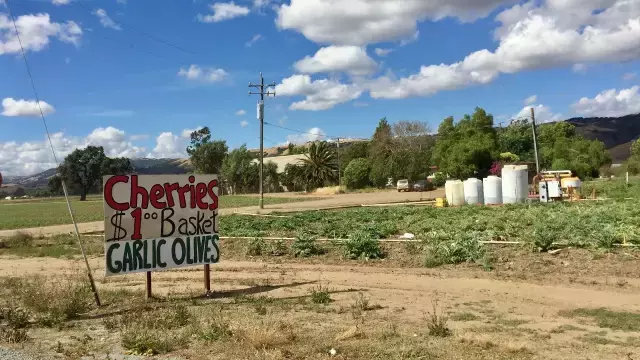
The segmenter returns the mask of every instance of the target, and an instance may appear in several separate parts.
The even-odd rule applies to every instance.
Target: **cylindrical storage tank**
[[[476,178],[470,178],[464,181],[464,196],[466,204],[483,204],[484,200],[483,195],[483,186],[482,181]]]
[[[483,189],[484,203],[487,205],[498,205],[502,204],[502,179],[496,176],[489,176],[483,180]]]
[[[505,166],[502,170],[502,198],[504,204],[524,203],[528,197],[528,170],[521,166]]]
[[[458,180],[448,180],[445,184],[445,190],[448,206],[457,206],[464,205],[465,200],[464,199],[464,185],[462,181]]]

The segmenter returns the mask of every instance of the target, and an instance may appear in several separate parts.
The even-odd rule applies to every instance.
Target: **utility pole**
[[[337,141],[337,152],[338,170],[338,178],[339,182],[338,186],[340,190],[341,182],[341,171],[340,152],[340,139],[338,136]]]
[[[531,114],[532,125],[533,139],[535,156],[536,166],[536,175],[540,173],[539,158],[537,144],[537,139],[536,126],[534,108],[532,107],[530,108]]]
[[[269,92],[269,87],[275,88],[275,82],[271,84],[265,85],[263,76],[261,71],[260,76],[260,84],[255,84],[249,83],[249,87],[257,88],[260,92],[253,92],[249,91],[249,95],[254,95],[252,94],[260,95],[260,100],[257,106],[257,116],[260,123],[260,161],[259,176],[260,180],[259,187],[260,196],[259,203],[259,208],[264,209],[263,186],[263,169],[264,147],[264,96],[276,96],[275,89],[273,92]]]

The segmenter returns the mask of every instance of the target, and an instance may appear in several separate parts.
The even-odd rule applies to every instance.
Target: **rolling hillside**
[[[576,126],[577,132],[586,138],[592,140],[596,139],[602,141],[610,153],[614,163],[619,163],[624,161],[629,157],[631,143],[640,137],[640,114],[637,114],[614,118],[574,118],[566,120]]]

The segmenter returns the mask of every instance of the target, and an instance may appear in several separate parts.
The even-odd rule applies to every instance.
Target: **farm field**
[[[50,199],[32,199],[0,202],[0,230],[16,229],[54,225],[71,223],[64,198],[52,198]],[[74,198],[72,204],[78,222],[84,222],[99,221],[103,219],[103,208],[102,197],[93,196],[82,202]],[[234,195],[220,196],[220,206],[224,208],[237,208],[258,205],[258,198],[254,196]],[[304,201],[318,199],[313,197],[279,197],[269,196],[264,199],[265,205]]]
[[[39,239],[23,234],[4,239],[0,251],[0,347],[53,358],[120,358],[123,354],[156,355],[163,359],[511,359],[640,359],[640,256],[638,236],[640,217],[634,198],[635,185],[619,188],[617,183],[597,183],[599,193],[608,200],[488,207],[469,206],[441,209],[410,206],[377,207],[280,213],[277,217],[222,215],[220,235],[242,237],[221,239],[222,261],[212,267],[212,297],[202,297],[202,268],[197,267],[153,273],[153,300],[144,302],[144,274],[105,277],[102,236],[83,236],[104,307],[95,307],[74,238],[68,234]],[[407,232],[415,235],[414,241],[387,241]],[[342,238],[332,242],[322,238]]]

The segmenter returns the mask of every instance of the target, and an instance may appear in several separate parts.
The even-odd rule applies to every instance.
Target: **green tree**
[[[284,171],[280,176],[280,180],[283,185],[287,188],[287,191],[292,192],[300,190],[304,188],[303,184],[305,183],[304,176],[304,170],[302,166],[298,164],[286,164]]]
[[[370,181],[369,176],[371,165],[369,159],[358,158],[351,161],[346,168],[344,172],[343,181],[347,188],[352,189],[360,189],[370,185]]]
[[[254,156],[247,148],[245,143],[243,145],[238,148],[231,151],[225,158],[223,162],[221,171],[230,193],[234,194],[253,191],[257,188],[259,180],[259,166],[253,162]]]
[[[493,125],[493,116],[480,108],[476,108],[472,116],[466,115],[455,125],[452,117],[446,118],[440,126],[433,154],[433,160],[443,172],[454,178],[462,179],[474,176],[483,177],[487,175],[492,164],[498,153],[497,135]]]
[[[400,121],[392,126],[393,131],[392,146],[390,162],[391,176],[397,179],[406,178],[412,181],[426,178],[429,174],[430,170],[429,166],[434,142],[434,138],[429,135],[429,127],[425,122],[415,121]]]
[[[228,148],[225,140],[218,140],[211,142],[211,134],[208,126],[191,133],[191,143],[187,148],[187,152],[190,158],[191,164],[196,171],[196,172],[206,174],[218,174],[221,170],[222,165],[228,151]]]
[[[86,200],[86,196],[90,190],[98,188],[101,184],[102,175],[116,175],[129,173],[133,171],[130,161],[125,158],[119,158],[113,159],[109,158],[105,155],[103,147],[89,146],[84,149],[77,149],[67,156],[59,167],[58,172],[69,186],[75,187],[80,194],[80,201]]]
[[[300,161],[304,171],[305,183],[305,190],[309,191],[309,190],[321,187],[336,182],[337,176],[337,167],[335,150],[331,149],[327,142],[320,142],[318,141],[311,144],[307,155]]]
[[[387,182],[387,178],[392,176],[390,167],[391,163],[392,147],[392,129],[385,117],[379,121],[379,122],[371,141],[369,151],[369,158],[371,162],[371,169],[370,178],[374,186],[380,187],[384,187]]]
[[[359,141],[353,143],[344,149],[343,150],[341,144],[340,157],[340,163],[342,172],[344,172],[351,161],[355,159],[369,158],[369,148],[370,144],[369,141]]]
[[[48,179],[48,190],[51,195],[61,195],[65,192],[63,192],[62,183],[62,179],[59,175],[55,175]]]
[[[631,148],[631,155],[627,162],[627,169],[631,175],[635,175],[640,174],[640,138],[632,143]]]
[[[264,180],[264,190],[269,193],[276,192],[280,192],[280,183],[278,171],[278,166],[273,162],[269,161],[264,164],[263,172]]]
[[[528,119],[519,119],[512,121],[510,125],[504,128],[497,129],[498,137],[498,147],[500,152],[504,153],[508,152],[517,155],[522,161],[533,161],[535,157],[533,143],[533,135],[531,124]]]

